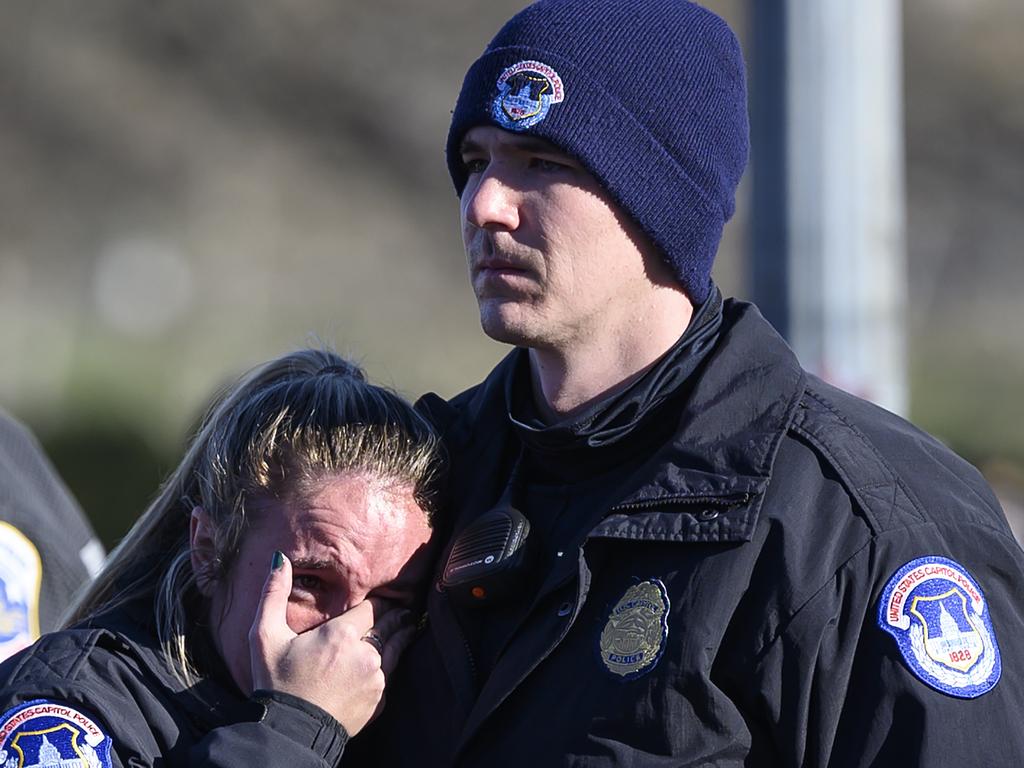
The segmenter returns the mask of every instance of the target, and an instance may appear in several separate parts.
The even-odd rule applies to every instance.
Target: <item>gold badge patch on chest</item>
[[[646,673],[658,662],[664,649],[668,633],[667,619],[670,602],[663,582],[657,579],[650,579],[631,586],[611,611],[600,637],[599,650],[602,661],[610,672],[624,679],[633,679]]]

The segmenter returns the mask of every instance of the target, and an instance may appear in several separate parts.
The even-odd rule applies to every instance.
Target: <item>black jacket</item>
[[[104,766],[285,766],[289,768],[320,768],[337,764],[348,737],[338,722],[320,709],[300,699],[278,692],[260,692],[246,700],[233,684],[214,673],[188,688],[176,679],[165,662],[154,635],[126,610],[105,615],[96,627],[67,630],[44,636],[34,645],[0,665],[0,764],[22,754],[17,766],[41,763],[41,750],[56,750],[62,759],[93,756],[94,762],[81,763],[82,768]],[[93,755],[84,754],[87,743]],[[205,666],[216,669],[214,661]]]
[[[376,725],[374,757],[380,765],[481,766],[716,766],[1017,765],[1024,761],[1024,735],[1018,721],[1024,709],[1024,557],[996,501],[977,471],[932,438],[893,415],[827,385],[802,370],[786,345],[751,306],[727,301],[717,340],[693,374],[602,461],[602,448],[583,445],[567,452],[527,443],[509,421],[508,392],[525,353],[515,350],[481,385],[445,404],[430,398],[424,404],[444,429],[450,453],[455,531],[509,497],[510,474],[531,476],[518,503],[543,536],[537,576],[515,608],[460,609],[440,587],[430,591],[430,629],[412,646],[389,690],[384,720]],[[889,598],[906,599],[908,632],[887,622]]]

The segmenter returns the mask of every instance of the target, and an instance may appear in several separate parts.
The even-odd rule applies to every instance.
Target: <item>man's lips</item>
[[[537,274],[533,260],[529,254],[519,252],[513,243],[505,244],[513,247],[503,247],[502,243],[496,241],[495,235],[484,230],[478,230],[476,238],[467,244],[471,273],[474,283],[478,282],[511,285],[519,282],[524,278],[530,278]]]
[[[532,290],[531,286],[535,283],[535,273],[527,261],[513,260],[507,258],[490,256],[472,264],[472,282],[478,299],[510,298]]]

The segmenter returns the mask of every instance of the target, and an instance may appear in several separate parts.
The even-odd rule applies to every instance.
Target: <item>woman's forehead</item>
[[[392,535],[401,530],[429,525],[427,515],[416,500],[414,489],[411,485],[363,472],[343,472],[326,476],[283,498],[263,500],[252,519],[252,529],[263,530],[270,528],[287,529],[305,538],[330,540],[334,537],[361,541],[381,534]]]

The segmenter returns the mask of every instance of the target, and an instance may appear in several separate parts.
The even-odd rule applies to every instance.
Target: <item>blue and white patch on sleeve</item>
[[[64,768],[111,768],[110,749],[112,740],[93,720],[79,710],[65,703],[49,700],[36,700],[11,708],[0,716],[0,768],[29,768],[47,766],[60,766]]]
[[[905,662],[914,675],[933,688],[955,697],[975,698],[991,690],[997,683],[1001,674],[1001,659],[987,604],[979,585],[961,565],[945,557],[929,556],[910,561],[897,571],[885,586],[879,602],[878,625],[895,638]]]

